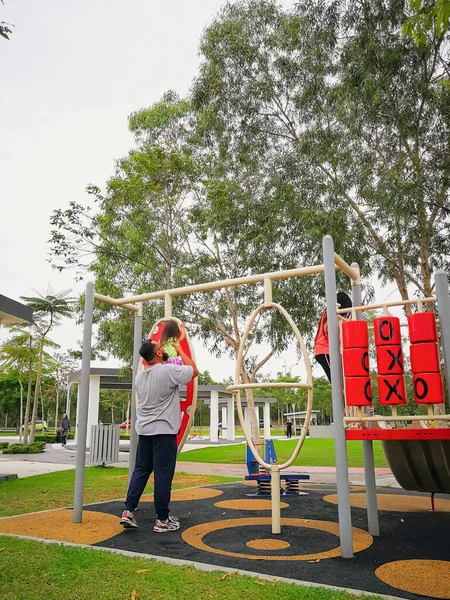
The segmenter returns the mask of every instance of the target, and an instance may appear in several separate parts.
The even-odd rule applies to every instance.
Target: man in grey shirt
[[[180,345],[174,346],[184,365],[163,364],[167,357],[161,344],[147,341],[141,347],[139,352],[148,365],[136,375],[136,387],[139,404],[137,410],[136,429],[138,436],[136,463],[129,485],[125,506],[120,522],[126,528],[136,528],[137,524],[134,514],[149,477],[154,471],[154,500],[156,519],[153,531],[160,533],[179,529],[180,525],[178,519],[169,515],[169,506],[172,482],[176,464],[177,450],[176,437],[180,429],[181,419],[179,392],[179,385],[185,384],[198,375],[198,370],[194,362],[183,351]]]

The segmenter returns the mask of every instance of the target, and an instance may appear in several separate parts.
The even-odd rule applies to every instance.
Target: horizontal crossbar
[[[251,383],[233,384],[227,387],[227,391],[234,392],[240,390],[250,389],[269,388],[291,388],[312,389],[313,385],[311,384],[295,382],[266,382],[262,383]]]

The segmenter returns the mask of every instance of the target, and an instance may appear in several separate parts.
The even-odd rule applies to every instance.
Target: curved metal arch
[[[312,412],[313,400],[313,382],[311,365],[309,359],[306,346],[298,328],[290,315],[280,304],[272,302],[265,303],[256,308],[250,317],[247,327],[241,340],[237,358],[235,376],[235,383],[226,389],[232,392],[236,395],[236,404],[241,425],[247,442],[256,461],[265,469],[272,470],[274,464],[269,464],[260,457],[247,430],[243,413],[240,393],[242,389],[250,389],[260,387],[280,387],[303,388],[308,390],[308,400],[304,428],[296,447],[290,459],[281,465],[277,465],[277,470],[280,471],[290,466],[296,459],[304,442],[309,426]],[[264,309],[269,309],[274,308],[279,310],[291,327],[294,332],[301,349],[305,362],[307,373],[307,383],[305,384],[282,382],[282,385],[256,384],[240,384],[240,372],[243,360],[243,355],[244,347],[253,324],[259,313]]]

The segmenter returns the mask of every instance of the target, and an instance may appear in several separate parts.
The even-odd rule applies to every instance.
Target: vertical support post
[[[281,520],[280,493],[281,483],[280,476],[279,465],[273,465],[271,469],[271,506],[272,528],[272,534],[281,534]]]
[[[165,318],[169,318],[172,317],[172,296],[166,292],[165,297]]]
[[[367,512],[369,533],[374,536],[379,536],[379,523],[377,502],[376,485],[373,444],[372,440],[362,440],[364,463],[364,470],[366,493]],[[352,281],[352,302],[353,306],[358,306],[362,303],[361,284],[359,279],[357,282]],[[360,321],[363,317],[361,311],[355,311],[356,319]],[[356,263],[352,263],[352,267],[359,272],[359,265]]]
[[[65,411],[70,421],[70,393],[71,383],[68,382],[67,385],[67,389],[66,404]]]
[[[218,390],[212,390],[210,398],[210,442],[218,442],[218,428],[219,402],[219,394]]]
[[[444,365],[447,383],[447,390],[450,395],[450,302],[449,285],[447,275],[444,271],[439,271],[435,273],[435,282],[438,311],[440,326],[440,330],[444,360]]]
[[[81,381],[79,390],[79,400],[77,409],[78,417],[76,464],[73,517],[73,523],[82,523],[83,506],[84,496],[84,484],[86,453],[86,446],[88,415],[90,375],[92,333],[94,293],[94,286],[93,282],[88,282],[86,286],[84,317],[83,344],[82,355]]]
[[[76,414],[75,422],[76,424],[75,431],[75,435],[74,439],[76,445],[78,441],[78,430],[79,416],[80,396],[80,380],[78,380],[77,383],[77,397]]]
[[[265,278],[264,281],[264,303],[266,307],[270,308],[272,304],[272,282],[270,278]]]
[[[270,423],[270,406],[269,402],[265,402],[264,405],[263,411],[264,429],[264,439],[268,439],[271,438]]]
[[[137,434],[135,429],[136,417],[137,396],[136,393],[136,376],[138,371],[140,358],[139,351],[142,341],[142,303],[138,304],[139,311],[135,313],[134,330],[133,355],[132,387],[131,402],[130,442],[129,455],[128,478],[130,482],[135,465],[137,446]]]
[[[227,400],[227,439],[231,441],[235,441],[235,412],[234,395],[232,394]]]
[[[343,424],[344,412],[344,403],[342,383],[342,369],[340,352],[339,327],[336,309],[336,283],[333,239],[328,235],[323,238],[324,271],[329,343],[331,374],[332,401],[334,428],[334,438],[336,465],[336,476],[338,499],[338,508],[341,554],[342,558],[353,558],[352,530],[348,472],[348,465],[345,432]]]
[[[86,446],[90,448],[91,442],[91,436],[92,426],[98,424],[99,407],[100,395],[100,376],[90,375],[89,396],[88,419],[87,431]]]
[[[222,428],[222,438],[226,437],[225,436],[225,432],[227,432],[228,431],[227,426],[228,421],[227,420],[227,406],[222,406],[221,408]]]

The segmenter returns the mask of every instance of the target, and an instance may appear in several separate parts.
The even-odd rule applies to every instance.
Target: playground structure
[[[312,409],[312,375],[305,345],[298,329],[284,308],[272,301],[272,280],[324,273],[325,281],[331,368],[333,416],[335,425],[334,431],[340,546],[342,558],[353,558],[352,532],[346,439],[361,439],[363,445],[369,534],[379,535],[378,515],[372,441],[381,438],[381,433],[375,434],[372,424],[385,421],[430,421],[435,415],[432,408],[427,416],[407,417],[371,417],[364,414],[364,401],[358,405],[356,400],[351,403],[357,407],[358,416],[345,417],[338,311],[336,307],[336,269],[341,270],[349,276],[352,286],[352,320],[358,321],[362,311],[385,306],[423,303],[437,300],[446,377],[450,382],[450,298],[446,273],[436,273],[436,298],[361,307],[361,288],[358,264],[354,263],[350,266],[334,252],[333,240],[328,235],[323,240],[324,264],[320,265],[201,284],[150,293],[126,298],[114,299],[94,293],[93,283],[89,282],[86,287],[85,315],[83,341],[82,374],[81,378],[78,443],[73,518],[74,523],[82,523],[87,416],[93,304],[96,300],[135,312],[133,385],[139,362],[138,352],[142,335],[142,301],[165,299],[165,318],[172,318],[172,297],[247,284],[264,283],[264,303],[253,312],[238,351],[235,383],[227,389],[235,394],[239,418],[249,447],[256,461],[271,474],[272,533],[280,533],[280,472],[294,462],[304,441]],[[240,382],[240,369],[245,343],[255,319],[262,310],[269,310],[278,309],[290,324],[301,348],[307,369],[307,383],[268,383],[266,387],[295,387],[308,389],[307,417],[304,430],[290,459],[282,465],[266,462],[260,457],[246,428],[240,397],[241,390],[265,386],[258,384],[248,384]],[[129,466],[131,475],[134,465],[137,439],[134,427],[136,415],[136,402],[132,401],[132,422]],[[444,437],[450,432],[448,425],[449,415],[440,415],[435,419],[446,423],[447,427],[439,427]],[[345,426],[351,422],[359,424],[362,429],[346,431]],[[422,428],[428,434],[433,427]]]

